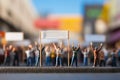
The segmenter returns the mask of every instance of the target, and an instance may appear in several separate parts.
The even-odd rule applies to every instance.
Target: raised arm
[[[53,45],[56,51],[57,48],[54,42]]]
[[[75,50],[74,43],[72,43],[72,50]]]
[[[90,49],[93,51],[94,51],[93,47],[93,43],[91,41],[90,45]]]
[[[80,44],[79,42],[77,49],[78,50],[76,51],[81,50],[80,45]]]
[[[102,49],[103,45],[101,42],[100,46],[97,51],[100,51]]]
[[[72,47],[74,47],[74,43],[72,43]]]
[[[88,46],[87,51],[88,54],[90,50],[90,49]]]

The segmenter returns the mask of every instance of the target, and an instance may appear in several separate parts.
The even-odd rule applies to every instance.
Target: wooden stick
[[[42,48],[41,43],[42,45],[41,40],[41,30],[39,34],[40,34],[40,68],[42,65]]]
[[[70,43],[69,40],[69,30],[68,33],[68,68],[70,63],[70,59],[69,48]]]

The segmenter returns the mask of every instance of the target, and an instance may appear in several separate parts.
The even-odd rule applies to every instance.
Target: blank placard
[[[85,41],[88,42],[105,42],[106,40],[106,36],[104,35],[85,35]]]
[[[67,39],[68,37],[68,31],[64,30],[47,30],[45,31],[41,31],[41,38],[44,39],[48,39],[52,38],[59,39]]]
[[[6,41],[19,41],[23,40],[23,32],[7,32],[6,31],[5,36]]]

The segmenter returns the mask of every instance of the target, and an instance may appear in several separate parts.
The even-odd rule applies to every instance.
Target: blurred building
[[[113,47],[120,48],[120,8],[119,10],[120,4],[119,6],[120,0],[111,0],[110,3],[111,4],[110,9],[110,20],[109,29],[107,33],[107,39],[108,45],[109,47]]]
[[[7,32],[10,31],[14,32],[19,31],[20,31],[24,32],[25,36],[25,37],[29,37],[30,38],[31,36],[35,36],[38,32],[35,28],[33,23],[35,19],[37,16],[37,15],[32,5],[30,0],[0,0],[0,30],[3,31]]]
[[[80,34],[82,33],[82,27],[83,17],[80,15],[75,14],[71,14],[63,15],[64,14],[60,15],[56,14],[57,15],[48,15],[47,18],[38,18],[35,22],[35,26],[39,29],[46,30],[50,29],[49,30],[55,29],[53,30],[69,30],[70,32],[70,38],[72,39],[76,39],[76,38],[80,40],[81,41],[82,41],[81,37],[82,38]]]
[[[119,10],[120,4],[120,0],[110,0],[109,4],[110,2],[110,15],[111,19],[110,17],[111,22],[114,21],[116,15],[120,14],[120,8]],[[113,18],[114,18],[114,19],[113,20]]]
[[[85,4],[84,8],[85,12],[84,19],[84,29],[83,27],[84,32],[82,33],[87,34],[96,34],[95,27],[95,22],[99,17],[102,11],[102,9],[103,5],[99,4],[95,4],[91,5]]]
[[[84,3],[84,20],[83,27],[84,25],[83,30],[83,34],[104,34],[106,32],[108,21],[109,23],[109,1],[107,0],[86,0],[86,3]]]
[[[36,20],[35,21],[35,26],[39,29],[43,29],[44,30],[49,29],[64,30],[68,30],[72,32],[79,33],[83,32],[82,31],[82,25],[83,17],[80,15],[72,14],[74,15],[71,14],[65,15],[61,14],[63,15],[48,15],[47,18],[39,18]]]

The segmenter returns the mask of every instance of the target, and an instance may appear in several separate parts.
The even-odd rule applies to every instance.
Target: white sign
[[[6,31],[5,36],[6,41],[19,41],[23,40],[23,32],[7,32]]]
[[[47,30],[45,31],[41,31],[41,38],[44,39],[48,39],[52,38],[59,39],[67,39],[68,37],[68,31],[64,30]]]
[[[23,41],[19,41],[12,43],[17,46],[22,46],[20,45],[25,46],[29,46],[27,45],[31,44],[30,40],[21,40]]]
[[[104,35],[85,35],[85,42],[105,42],[106,40],[106,36]]]

